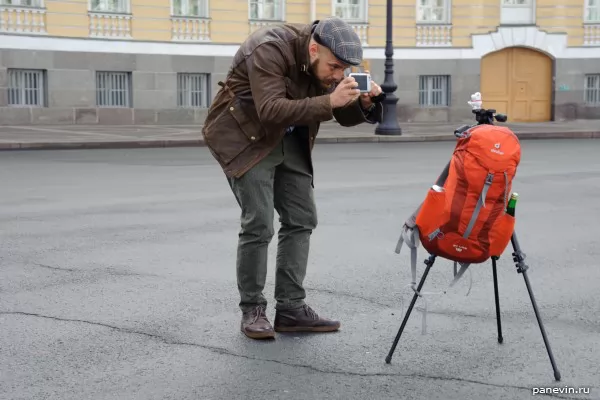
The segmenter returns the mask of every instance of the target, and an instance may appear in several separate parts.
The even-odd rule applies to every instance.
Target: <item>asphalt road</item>
[[[310,303],[321,314],[342,319],[342,329],[338,333],[314,335],[280,335],[272,342],[254,342],[240,334],[234,269],[239,210],[220,171],[205,148],[13,152],[0,154],[0,245],[0,399],[180,399],[441,399],[530,399],[534,388],[591,388],[589,394],[553,394],[555,398],[600,399],[600,239],[600,141],[595,140],[523,141],[523,160],[514,187],[520,194],[517,230],[530,267],[529,274],[563,380],[556,383],[522,276],[516,273],[508,251],[498,263],[504,344],[497,344],[491,265],[478,265],[450,292],[427,295],[427,332],[422,333],[422,312],[414,311],[390,365],[384,362],[410,298],[409,255],[393,253],[402,221],[412,212],[449,158],[452,143],[415,143],[320,145],[315,150],[319,226],[313,236],[307,285]],[[452,277],[451,262],[439,261],[432,270],[424,290],[437,293],[446,288]],[[272,300],[274,275],[271,267],[265,294]]]

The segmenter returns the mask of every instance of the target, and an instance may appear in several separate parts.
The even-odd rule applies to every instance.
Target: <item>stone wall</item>
[[[40,51],[1,50],[0,55],[0,125],[52,124],[110,124],[114,125],[145,124],[202,124],[207,110],[202,108],[190,109],[177,107],[177,72],[210,73],[210,97],[219,89],[217,82],[223,79],[230,66],[231,57],[132,54]],[[401,122],[454,122],[471,121],[473,117],[467,103],[472,93],[480,90],[480,60],[396,60],[394,66],[398,99],[398,117]],[[583,100],[584,73],[600,73],[597,59],[583,60],[558,59],[555,63],[555,91],[553,109],[555,120],[600,118],[600,107],[586,107]],[[8,107],[7,68],[42,69],[46,71],[46,107]],[[96,71],[108,71],[129,72],[131,76],[132,108],[108,108],[96,106]],[[419,75],[450,75],[450,100],[447,107],[419,107]],[[375,81],[384,83],[384,60],[369,60],[370,68]]]
[[[210,94],[215,93],[218,89],[217,81],[223,79],[229,67],[230,59],[222,57],[188,56],[168,56],[153,55],[36,51],[2,50],[0,54],[0,125],[23,124],[201,124],[204,120],[207,109],[197,109],[177,108],[177,73],[181,72],[210,74]],[[47,107],[8,107],[7,72],[8,68],[31,69],[41,69],[46,71],[46,84],[45,91]],[[96,71],[131,72],[131,84],[132,108],[96,107]]]

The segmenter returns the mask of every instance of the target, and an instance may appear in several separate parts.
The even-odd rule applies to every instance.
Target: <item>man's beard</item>
[[[335,82],[335,80],[324,81],[319,79],[317,75],[318,68],[320,61],[321,60],[317,59],[313,62],[312,62],[310,67],[312,75],[313,75],[323,89],[328,90],[329,90],[335,86],[337,82]]]

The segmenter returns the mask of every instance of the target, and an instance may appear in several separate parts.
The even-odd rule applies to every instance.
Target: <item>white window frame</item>
[[[431,4],[437,0],[425,0],[428,4],[425,6],[420,5],[421,0],[416,0],[416,22],[419,24],[451,24],[451,18],[452,0],[443,0],[443,15],[441,20],[436,20],[424,18],[420,17],[424,13],[423,8],[431,9],[436,7]]]
[[[584,78],[584,103],[589,106],[600,107],[600,74],[586,74]]]
[[[211,75],[208,73],[177,73],[177,106],[183,108],[209,108],[211,99],[210,89]],[[199,83],[200,89],[196,88]]]
[[[501,7],[527,8],[531,7],[533,4],[533,0],[501,0]],[[523,4],[518,2],[523,1]]]
[[[355,6],[349,2],[352,0],[332,0],[332,15],[337,16],[344,20],[349,22],[353,22],[364,23],[368,21],[368,0],[358,0],[359,5],[357,5],[359,17],[353,18],[338,14],[338,10],[351,6]]]
[[[89,0],[88,5],[89,12],[100,13],[126,14],[130,14],[131,10],[131,0]],[[96,3],[96,7],[94,7],[94,3]]]
[[[450,83],[451,77],[450,75],[419,75],[419,106],[425,108],[437,108],[450,106],[451,91],[451,87]],[[436,82],[443,87],[440,89],[434,89],[433,87]],[[434,100],[438,98],[438,103]]]
[[[100,108],[132,108],[132,76],[130,72],[114,71],[97,71],[96,74],[95,86],[96,98],[96,106]],[[123,105],[113,101],[113,94],[119,96],[120,92],[124,99]],[[123,78],[125,88],[119,88],[114,85],[118,81]],[[99,84],[103,77],[106,87],[101,88]]]
[[[248,19],[252,21],[284,21],[286,13],[286,0],[249,0],[248,5]],[[272,4],[275,10],[273,17],[266,17],[264,14],[265,8],[269,7]],[[256,17],[252,15],[253,4],[256,4],[258,9],[258,14]]]
[[[41,9],[45,8],[45,5],[44,0],[10,0],[10,4],[9,5],[9,0],[0,0],[0,6],[7,7],[25,7]],[[29,3],[31,4],[26,4]]]
[[[209,18],[209,0],[175,0],[171,0],[171,15],[178,17],[186,17]],[[192,4],[196,3],[198,7],[198,14],[194,14],[191,10],[193,9]],[[175,2],[178,1],[181,5],[181,13],[176,12],[176,7]]]
[[[585,0],[584,11],[584,22],[587,23],[600,23],[600,1],[596,0],[597,4],[593,6],[590,5],[590,0]],[[595,18],[590,18],[590,14],[593,10],[595,14]]]
[[[8,107],[46,107],[46,71],[37,69],[16,69],[8,68],[7,73]],[[34,96],[37,102],[28,101]],[[32,77],[34,77],[35,85],[32,85]],[[15,96],[20,101],[14,102]]]

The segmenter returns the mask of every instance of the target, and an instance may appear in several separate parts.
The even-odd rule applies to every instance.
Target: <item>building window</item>
[[[45,70],[8,69],[8,105],[13,106],[32,106],[43,107],[46,103],[45,97],[46,75]]]
[[[585,0],[585,15],[584,22],[600,22],[600,0]]]
[[[450,76],[444,75],[432,75],[428,76],[419,76],[419,105],[425,107],[444,107],[449,105],[450,89]]]
[[[249,0],[249,20],[283,20],[284,13],[283,10],[283,0]]]
[[[600,74],[595,74],[593,75],[585,75],[584,97],[586,105],[596,106],[600,106]]]
[[[209,89],[210,75],[205,73],[179,73],[177,79],[178,101],[178,106],[188,108],[208,108],[209,104]]]
[[[97,12],[120,13],[129,13],[130,9],[130,5],[129,0],[90,0],[90,11]]]
[[[0,0],[0,5],[5,6],[22,6],[36,8],[44,8],[43,0]]]
[[[96,102],[98,107],[131,107],[131,74],[128,72],[97,72],[96,77]]]
[[[172,15],[177,16],[200,17],[208,17],[208,0],[172,0]]]
[[[530,6],[530,0],[502,0],[502,5],[505,6]]]
[[[417,0],[417,22],[424,23],[449,23],[450,19],[450,6],[451,0]]]
[[[366,0],[334,0],[333,7],[334,7],[333,12],[334,15],[342,19],[349,21],[367,21],[366,12]]]

